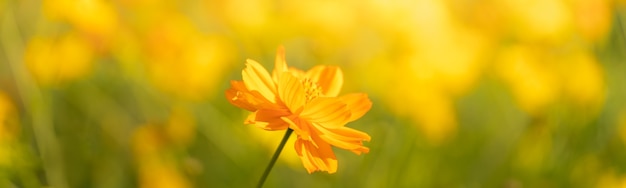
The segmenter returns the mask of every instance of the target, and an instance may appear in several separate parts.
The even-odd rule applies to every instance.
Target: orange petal
[[[262,128],[266,130],[284,130],[288,128],[289,124],[282,120],[281,117],[291,116],[291,114],[287,109],[275,108],[263,108],[265,109],[260,109],[254,113],[254,116],[249,116],[247,121],[252,124],[254,124],[258,127]]]
[[[292,113],[296,113],[304,106],[305,100],[305,95],[304,88],[300,80],[288,72],[283,72],[280,77],[278,84],[278,93],[281,100],[291,111]]]
[[[231,87],[225,93],[226,97],[230,103],[237,107],[245,109],[249,111],[255,111],[258,109],[271,104],[268,100],[257,91],[249,91],[245,86],[243,82],[239,81],[231,81]]]
[[[295,143],[295,148],[297,153],[301,159],[305,168],[306,168],[308,173],[311,173],[317,171],[326,171],[331,174],[336,172],[337,168],[337,161],[335,156],[329,144],[324,142],[318,138],[314,138],[314,141],[309,141],[298,138]],[[316,142],[315,144],[312,142]]]
[[[257,62],[253,60],[248,59],[246,63],[246,68],[242,71],[242,75],[243,81],[247,89],[251,91],[257,91],[269,101],[275,104],[276,100],[276,88],[275,84],[267,71]]]
[[[371,137],[366,133],[347,127],[342,127],[335,129],[329,129],[319,126],[315,129],[319,131],[320,138],[332,145],[344,149],[349,150],[357,154],[365,153],[369,153],[369,148],[363,146],[362,141],[370,141]]]
[[[300,116],[305,119],[312,123],[317,123],[323,126],[330,128],[337,128],[341,127],[345,125],[349,119],[351,115],[347,105],[338,98],[332,97],[318,97],[309,102],[305,107]]]
[[[336,97],[340,92],[343,82],[343,74],[340,68],[335,66],[316,66],[307,72],[306,76],[316,82],[320,86],[322,90],[322,95],[330,97]]]
[[[311,124],[298,118],[291,119],[288,117],[282,117],[280,118],[288,124],[289,124],[289,128],[293,130],[301,139],[307,140],[311,140],[310,131],[311,133]]]
[[[288,71],[288,69],[285,56],[285,50],[283,46],[279,46],[277,50],[277,52],[275,60],[275,64],[274,69],[272,75],[273,79],[277,82],[279,81],[280,74],[281,74]]]
[[[350,118],[349,118],[348,122],[351,122],[356,120],[360,118],[371,109],[372,105],[372,103],[369,99],[367,95],[368,94],[360,93],[353,93],[355,94],[350,94],[344,95],[340,97],[341,100],[348,105],[348,109],[350,110],[351,114]]]
[[[256,117],[256,111],[251,113],[247,116],[246,120],[244,120],[244,124],[254,124],[261,128],[263,128],[266,126],[259,126],[257,125],[261,123],[262,122],[257,122],[255,121]]]

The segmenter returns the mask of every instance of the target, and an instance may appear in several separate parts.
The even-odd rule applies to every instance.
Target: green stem
[[[258,183],[257,187],[260,188],[262,187],[264,183],[272,169],[287,141],[289,137],[293,131],[292,129],[287,129],[287,130],[283,137],[270,162],[266,168],[261,178]]]

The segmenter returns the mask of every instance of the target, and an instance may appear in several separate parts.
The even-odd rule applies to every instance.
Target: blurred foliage
[[[0,0],[0,187],[247,187],[255,184],[281,138],[282,132],[267,132],[242,124],[247,112],[230,105],[223,96],[230,80],[238,80],[246,58],[255,59],[271,69],[276,47],[284,43],[289,64],[304,69],[320,64],[339,65],[345,72],[345,92],[367,92],[374,103],[373,109],[360,120],[348,125],[372,135],[369,154],[358,156],[336,149],[340,167],[336,174],[306,173],[289,142],[268,180],[269,187],[626,187],[626,63],[626,0],[479,0],[352,1],[186,0]]]

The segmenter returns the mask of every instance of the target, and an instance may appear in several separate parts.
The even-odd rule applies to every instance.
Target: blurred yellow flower
[[[337,34],[337,36],[344,36],[354,31],[355,27],[358,23],[358,19],[357,8],[355,10],[356,2],[348,1],[326,1],[307,0],[303,1],[289,1],[284,4],[286,8],[286,14],[291,16],[289,17],[303,29],[315,32],[327,34]]]
[[[254,112],[247,118],[246,123],[255,125],[266,130],[279,130],[292,129],[297,135],[295,146],[296,151],[308,172],[323,171],[334,173],[337,169],[337,162],[331,145],[359,154],[369,152],[369,148],[363,146],[361,141],[368,141],[372,138],[367,134],[344,126],[345,124],[361,117],[371,108],[371,103],[366,94],[349,94],[337,98],[343,83],[343,74],[338,67],[330,66],[317,66],[306,72],[287,67],[284,54],[284,50],[281,46],[278,50],[275,63],[275,67],[271,75],[258,63],[252,60],[248,60],[245,68],[242,72],[243,81],[231,81],[231,88],[226,91],[227,98],[233,105]]]
[[[153,156],[157,155],[162,149],[167,147],[167,138],[158,128],[160,127],[153,125],[143,125],[134,130],[132,137],[133,150],[135,158],[140,159],[147,158],[145,157]],[[142,161],[144,160],[137,160]]]
[[[513,94],[521,108],[531,114],[535,114],[543,112],[546,108],[558,100],[565,99],[579,107],[592,110],[596,112],[602,107],[605,96],[605,89],[604,72],[594,56],[582,49],[567,50],[561,49],[568,53],[557,53],[547,51],[550,49],[542,46],[516,45],[516,46],[505,48],[501,53],[496,66],[496,70],[503,80],[510,85]]]
[[[506,15],[510,18],[509,23],[513,23],[511,26],[512,33],[517,35],[520,39],[525,40],[540,41],[561,42],[567,38],[572,25],[573,17],[570,10],[565,2],[561,0],[532,0],[528,1],[524,0],[507,0],[501,2],[503,6],[508,13]]]
[[[382,88],[381,90],[384,97],[391,110],[398,115],[407,117],[414,121],[417,127],[430,144],[437,145],[442,144],[454,137],[457,127],[457,119],[454,107],[454,98],[441,89],[440,79],[424,78],[425,77],[431,77],[432,72],[426,71],[421,71],[422,75],[415,75],[415,71],[409,68],[398,68],[395,75],[395,79],[388,81],[393,85],[407,85],[412,87],[402,87]]]
[[[16,154],[14,144],[15,144],[16,138],[20,131],[20,127],[18,127],[14,121],[15,111],[13,105],[9,99],[5,94],[0,91],[0,167],[5,167],[11,165],[14,161]]]
[[[170,141],[176,144],[184,146],[188,145],[192,142],[195,137],[196,131],[196,126],[195,121],[192,115],[189,111],[181,107],[173,108],[172,111],[168,121],[169,121],[165,127],[165,131],[170,139]]]
[[[565,95],[569,97],[574,103],[585,108],[595,111],[599,110],[603,103],[605,98],[605,88],[604,71],[594,56],[589,52],[580,52],[574,53],[563,59],[561,72]]]
[[[82,0],[78,1],[70,0],[43,0],[43,7],[44,15],[53,20],[65,21],[71,24],[78,29],[78,30],[87,34],[95,39],[97,43],[105,43],[113,37],[118,27],[117,13],[116,12],[113,5],[108,1],[98,0]]]
[[[18,110],[12,101],[10,96],[0,90],[0,170],[0,174],[6,172],[5,169],[25,169],[30,167],[31,162],[29,156],[28,149],[21,140],[22,130],[19,120]]]
[[[94,56],[93,50],[87,42],[80,36],[74,33],[70,33],[58,38],[42,37],[36,36],[30,39],[25,50],[24,59],[26,66],[34,78],[42,84],[52,84],[77,79],[83,77],[91,71],[92,63]]]
[[[530,47],[521,45],[507,48],[501,53],[496,66],[496,70],[506,83],[510,85],[513,94],[520,108],[531,114],[535,114],[541,112],[552,102],[556,99],[559,93],[558,76],[555,72],[548,68],[549,62],[542,62],[544,58],[541,53],[534,50]]]
[[[455,99],[471,91],[480,80],[487,61],[485,61],[495,44],[497,38],[465,23],[446,1],[427,0],[421,1],[370,1],[371,12],[377,14],[371,18],[378,27],[389,35],[393,45],[388,46],[391,59],[379,60],[369,65],[367,71],[371,71],[384,76],[376,76],[366,81],[368,87],[373,88],[381,95],[394,114],[404,116],[414,121],[419,130],[430,143],[436,145],[441,144],[453,137],[457,129],[457,120],[455,106]],[[389,84],[407,86],[411,87],[388,87]],[[464,8],[472,3],[458,3]],[[383,83],[375,86],[370,83]],[[482,6],[486,2],[476,3]],[[491,23],[489,25],[500,25]]]
[[[607,172],[602,173],[597,182],[595,187],[600,188],[622,188],[626,187],[626,175],[624,175],[617,173],[613,170],[612,169],[610,170],[605,171]]]
[[[255,30],[261,28],[271,20],[271,11],[270,11],[271,4],[269,0],[240,0],[218,1],[204,0],[206,5],[207,12],[212,16],[219,16],[224,23],[236,28],[241,28],[246,31]],[[245,15],[241,13],[245,11]]]
[[[182,174],[178,168],[174,164],[166,163],[161,164],[154,164],[146,165],[139,167],[140,176],[139,177],[139,187],[144,188],[188,188],[192,187],[191,182],[185,178],[184,174]]]
[[[457,127],[457,119],[453,99],[439,92],[426,88],[422,88],[418,91],[417,89],[412,92],[412,96],[406,96],[406,100],[404,106],[410,109],[405,109],[408,113],[409,117],[418,123],[418,126],[430,143],[435,145],[442,144],[450,138],[454,137]]]
[[[572,1],[576,27],[579,31],[582,36],[589,41],[596,41],[604,39],[611,29],[613,14],[611,5],[612,1],[608,0],[576,0]]]
[[[17,116],[15,108],[9,97],[0,90],[0,143],[8,141],[14,140],[20,132],[20,128],[17,124]]]
[[[197,30],[194,24],[185,18],[179,15],[174,15],[154,25],[146,36],[145,47],[147,51],[148,60],[147,69],[152,80],[158,88],[166,92],[182,98],[194,100],[202,99],[211,94],[217,83],[218,79],[229,65],[228,63],[234,55],[231,44],[220,36],[205,34]]]
[[[138,174],[140,187],[151,188],[157,188],[161,187],[166,188],[179,188],[192,187],[191,181],[188,179],[188,175],[194,175],[198,173],[202,170],[202,166],[194,162],[193,158],[185,157],[181,158],[176,152],[186,148],[192,143],[196,133],[196,128],[194,118],[187,109],[178,106],[173,108],[167,121],[164,125],[152,124],[148,124],[140,126],[133,132],[132,139],[132,147]]]
[[[172,149],[170,144],[171,139],[159,126],[148,124],[149,125],[144,125],[135,130],[132,139],[134,155],[137,167],[140,187],[151,188],[157,188],[161,187],[166,188],[180,188],[191,187],[190,183],[178,165],[178,161],[168,149]]]

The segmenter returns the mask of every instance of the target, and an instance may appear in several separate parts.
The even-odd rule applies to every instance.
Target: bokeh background
[[[318,173],[308,174],[294,152],[292,137],[266,182],[267,187],[626,187],[626,1],[598,0],[307,0],[296,1],[277,0],[0,0],[0,187],[143,187],[147,188],[222,187],[250,187],[256,184],[283,134],[263,130],[242,124],[248,112],[230,105],[223,95],[231,80],[240,80],[246,58],[255,59],[271,70],[277,46],[285,45],[288,64],[305,70],[319,64],[340,65],[346,77],[342,93],[364,92],[369,94],[374,106],[363,118],[347,125],[371,134],[370,153],[359,156],[336,148],[340,168],[336,174]]]

